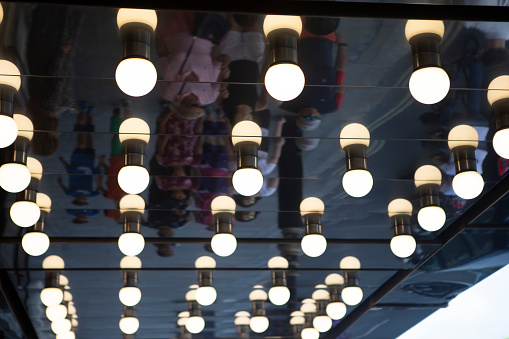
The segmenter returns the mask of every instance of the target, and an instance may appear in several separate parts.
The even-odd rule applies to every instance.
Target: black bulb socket
[[[407,214],[397,214],[392,216],[391,217],[395,236],[402,235],[411,235],[410,230],[410,218],[411,216]]]
[[[414,71],[424,68],[429,67],[441,67],[441,60],[439,50],[439,44],[441,40],[440,35],[432,33],[424,33],[413,36],[409,41],[411,46],[413,66]]]
[[[249,168],[253,168],[257,169],[258,154],[258,150],[259,146],[256,142],[244,141],[245,142],[240,142],[235,145],[237,152],[237,169]]]
[[[432,206],[440,206],[440,201],[439,194],[440,186],[437,184],[429,183],[431,184],[424,184],[419,186],[418,189],[420,196],[420,202],[421,208]]]
[[[14,97],[17,91],[14,87],[8,85],[2,84],[0,84],[0,115],[4,115],[8,116],[12,118],[14,110]]]
[[[498,131],[500,130],[509,128],[509,98],[506,98],[495,101],[492,105],[495,115],[496,130]]]
[[[120,29],[122,36],[122,44],[123,48],[122,51],[123,59],[132,58],[142,58],[150,60],[150,50],[151,38],[153,31],[152,27],[148,25],[141,23],[128,23],[123,25]]]
[[[202,315],[201,310],[201,306],[196,300],[193,300],[189,301],[189,317],[193,317],[197,316],[201,317]]]
[[[126,233],[140,233],[140,226],[142,217],[142,213],[138,211],[126,211],[122,213],[123,223],[123,232]]]
[[[341,302],[341,285],[328,285],[328,287],[330,298],[330,302]]]
[[[346,171],[355,170],[367,170],[367,160],[366,154],[367,150],[367,146],[362,144],[352,144],[344,147],[346,164]]]
[[[359,286],[358,285],[358,271],[356,270],[344,270],[345,287]]]
[[[270,66],[284,63],[288,63],[298,65],[298,52],[297,50],[299,34],[295,31],[291,29],[284,28],[280,28],[272,31],[266,36],[269,42],[269,46],[270,54],[269,56]]]
[[[216,223],[216,234],[221,234],[223,233],[232,234],[232,226],[233,214],[229,212],[219,212],[214,215]]]
[[[308,213],[303,216],[305,223],[305,225],[306,235],[315,234],[321,234],[321,222],[322,214],[320,213]]]
[[[468,171],[477,171],[477,163],[476,159],[475,154],[476,147],[469,145],[464,146],[458,146],[452,149],[452,151],[454,158],[455,169],[457,174]]]
[[[252,317],[259,316],[266,316],[265,303],[265,301],[263,300],[256,300],[252,301],[253,310],[252,313]]]
[[[129,139],[122,141],[122,145],[124,157],[124,166],[144,166],[145,151],[147,144],[145,141],[138,139]]]

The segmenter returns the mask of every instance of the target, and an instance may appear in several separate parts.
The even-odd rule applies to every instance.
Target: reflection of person
[[[323,85],[321,86],[306,86],[302,92],[296,99],[283,103],[279,106],[284,110],[298,114],[296,122],[299,127],[304,130],[313,130],[319,126],[321,115],[337,111],[341,106],[344,96],[344,88],[331,86],[341,86],[344,80],[347,63],[346,43],[341,35],[335,32],[339,24],[339,18],[303,18],[303,30],[299,42],[299,63],[305,76],[307,85]],[[337,44],[337,52],[334,56],[334,48]]]

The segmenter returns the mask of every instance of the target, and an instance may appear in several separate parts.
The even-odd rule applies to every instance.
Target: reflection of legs
[[[75,130],[79,132],[77,136],[77,144],[76,148],[78,148],[82,149],[87,148],[87,133],[83,133],[86,129],[87,118],[88,114],[85,110],[81,110],[78,115],[76,123]]]

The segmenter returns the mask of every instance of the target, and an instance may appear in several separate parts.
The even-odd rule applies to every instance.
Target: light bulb
[[[321,316],[316,316],[313,320],[313,327],[320,332],[324,333],[328,331],[332,326],[332,320],[329,316],[325,315]]]
[[[67,291],[64,291],[64,301],[72,301],[73,299],[73,297],[71,293]]]
[[[203,318],[200,316],[193,316],[188,318],[185,324],[186,329],[191,333],[196,334],[202,332],[205,326],[205,322]]]
[[[351,270],[359,269],[361,268],[361,264],[359,260],[355,257],[351,256],[346,256],[348,257],[344,257],[340,262],[340,269],[344,270],[353,269]]]
[[[41,292],[40,296],[41,300],[44,305],[49,307],[58,305],[62,302],[63,298],[63,293],[61,289],[59,288],[54,287],[50,287],[48,288],[44,288]]]
[[[239,142],[251,142],[260,145],[262,141],[262,133],[261,129],[258,124],[252,121],[245,120],[235,124],[232,130],[232,143],[235,147]]]
[[[333,274],[330,274],[326,277],[325,282],[326,285],[343,285],[344,283],[344,279],[341,275],[336,273],[331,273]]]
[[[214,198],[211,203],[211,211],[213,215],[217,214],[222,212],[235,213],[236,205],[235,201],[230,197],[228,196],[219,196],[215,198]]]
[[[324,236],[320,234],[308,234],[302,238],[301,243],[301,247],[303,251],[307,256],[312,257],[317,257],[323,254],[327,247],[327,242]]]
[[[31,177],[28,167],[22,164],[18,163],[4,163],[0,168],[0,186],[6,191],[12,193],[17,193],[22,191],[26,189],[30,183]],[[2,123],[0,119],[0,124]],[[1,120],[1,114],[0,117]]]
[[[306,328],[301,331],[301,338],[304,339],[319,339],[319,331],[314,328]]]
[[[267,296],[268,297],[266,292],[260,289],[255,289],[249,295],[250,302],[251,301],[263,300],[263,301],[267,300]],[[254,287],[256,288],[256,286]]]
[[[324,210],[324,204],[321,199],[314,197],[308,197],[302,201],[299,208],[300,208],[300,212],[302,216],[303,216],[310,213],[316,213],[323,214]]]
[[[246,311],[240,311],[234,314],[236,315],[233,316],[238,317],[250,317],[250,313]]]
[[[132,165],[134,166],[125,166],[121,168],[118,174],[118,183],[121,189],[125,192],[129,194],[138,194],[144,191],[148,186],[150,179],[149,173],[145,167]]]
[[[482,193],[484,186],[484,181],[482,177],[478,172],[474,171],[464,171],[466,172],[461,172],[455,175],[453,179],[452,184],[453,189],[457,196],[464,199],[474,199]]]
[[[141,269],[142,265],[142,264],[141,260],[138,257],[134,256],[125,256],[125,257],[121,259],[120,264],[121,269]]]
[[[370,192],[373,186],[373,178],[370,172],[366,170],[360,169],[355,170],[351,170],[346,172],[343,177],[342,182],[343,187],[346,193],[351,196],[356,198],[365,196]]]
[[[36,196],[36,202],[39,207],[41,211],[44,211],[48,213],[51,211],[51,207],[52,203],[50,198],[46,194],[38,192]]]
[[[119,128],[119,139],[121,143],[125,141],[134,139],[143,141],[146,143],[148,143],[150,139],[150,128],[148,124],[142,119],[138,118],[130,118],[123,121]]]
[[[405,27],[405,35],[408,41],[409,40],[416,35],[430,33],[438,35],[441,39],[444,35],[445,27],[443,21],[439,20],[408,20]]]
[[[13,114],[13,118],[17,126],[18,130],[18,136],[23,137],[29,140],[31,140],[33,136],[33,124],[31,120],[26,116],[21,114]]]
[[[0,84],[10,86],[13,90],[18,91],[21,85],[21,81],[20,72],[16,65],[9,61],[5,60],[0,60]]]
[[[39,180],[42,178],[43,170],[42,163],[41,165],[40,161],[32,157],[27,157],[27,167],[30,171],[31,177],[35,178]]]
[[[495,134],[493,138],[493,146],[496,153],[501,157],[507,159],[509,159],[509,128],[505,128],[505,129],[498,130]]]
[[[43,254],[48,250],[50,243],[49,237],[44,232],[32,231],[34,232],[29,232],[24,235],[22,239],[22,247],[26,253],[32,256],[39,256]]]
[[[34,225],[39,219],[40,215],[40,211],[39,207],[35,202],[29,201],[17,201],[11,206],[10,213],[11,218],[13,222],[17,225],[21,227],[28,227]]]
[[[61,333],[56,335],[56,339],[75,339],[75,333],[72,331],[67,332]]]
[[[253,168],[242,168],[235,171],[232,178],[232,182],[233,186],[238,193],[244,196],[250,196],[254,195],[259,192],[263,185],[263,176],[261,172],[257,169]]]
[[[0,115],[0,148],[5,148],[13,144],[18,135],[18,131],[17,126],[14,120],[9,116],[4,115]]]
[[[54,333],[57,334],[62,334],[70,331],[72,327],[71,321],[68,319],[63,319],[61,320],[53,321],[51,324],[51,328]]]
[[[120,29],[124,24],[135,23],[141,23],[150,26],[155,31],[157,24],[157,15],[155,10],[147,9],[140,9],[124,8],[120,8],[117,14],[117,24]]]
[[[457,147],[466,146],[471,146],[477,148],[478,144],[479,137],[477,131],[472,127],[468,125],[458,125],[452,129],[449,133],[448,138],[448,145],[451,150]]]
[[[279,256],[275,256],[268,261],[268,267],[271,269],[287,269],[289,266],[288,260],[286,258]]]
[[[352,306],[354,306],[358,304],[362,301],[363,295],[362,289],[360,287],[356,286],[348,286],[344,288],[343,289],[341,293],[341,297],[345,304]]]
[[[409,215],[409,217],[412,213],[412,209],[413,209],[411,202],[405,199],[393,199],[388,206],[388,211],[389,217],[391,217],[397,215]]]
[[[252,331],[256,333],[262,333],[266,331],[268,329],[269,325],[269,321],[267,317],[263,316],[256,316],[252,317],[249,324]]]
[[[157,81],[157,71],[153,64],[150,60],[142,58],[128,58],[121,61],[118,65],[115,74],[117,84],[121,91],[130,96],[135,97],[143,96],[149,93],[154,87]]]
[[[54,321],[65,319],[67,315],[67,309],[64,305],[60,304],[59,305],[48,307],[46,309],[46,315],[49,320],[53,322]]]
[[[247,316],[239,316],[235,318],[234,324],[238,326],[243,325],[249,325],[250,323],[250,318]]]
[[[179,318],[177,322],[177,325],[180,326],[185,326],[185,325],[187,321],[188,317],[182,317],[184,318]]]
[[[139,288],[135,287],[123,287],[119,292],[119,299],[123,305],[128,306],[134,306],[140,302],[141,298],[141,292]]]
[[[75,306],[74,306],[71,304],[69,304],[68,307],[68,314],[72,315],[76,315],[77,310],[76,310]]]
[[[442,100],[448,94],[450,86],[450,79],[446,72],[441,67],[427,67],[416,70],[412,74],[409,83],[410,94],[418,101],[424,104],[434,104]]]
[[[329,300],[330,296],[329,292],[326,290],[321,288],[327,288],[326,286],[322,287],[321,285],[316,285],[319,286],[314,288],[320,288],[320,289],[315,290],[312,295],[313,300],[317,301],[318,300]]]
[[[43,260],[42,265],[43,269],[47,269],[60,270],[64,269],[65,265],[65,263],[62,258],[56,255],[50,255]]]
[[[139,233],[131,232],[127,232],[129,233],[124,233],[119,237],[118,241],[118,245],[120,250],[124,255],[133,256],[137,255],[143,251],[145,245],[145,241],[143,236]]]
[[[412,235],[397,235],[392,238],[390,243],[390,247],[393,253],[397,256],[401,258],[405,258],[411,256],[414,252],[416,248],[416,242]]]
[[[346,305],[342,302],[333,302],[328,304],[326,308],[326,312],[329,317],[334,320],[338,320],[343,318],[346,314],[347,310]]]
[[[430,165],[425,165],[418,168],[414,174],[414,181],[417,188],[423,185],[428,184],[441,185],[442,175],[440,171],[437,167]]]
[[[368,129],[364,125],[357,123],[353,123],[346,126],[341,130],[340,137],[340,144],[343,149],[350,145],[364,145],[368,147],[370,143],[370,134]]]
[[[206,256],[202,256],[198,258],[197,258],[195,262],[195,267],[198,269],[212,269],[216,267],[216,263],[214,259],[212,257]]]
[[[417,216],[418,222],[421,227],[425,230],[431,232],[436,231],[442,228],[446,221],[446,216],[445,212],[442,207],[436,206],[428,206],[420,209]]]
[[[269,290],[268,297],[272,304],[279,306],[284,305],[289,301],[290,297],[290,290],[285,286],[274,286]]]
[[[275,99],[279,101],[289,101],[295,99],[303,91],[305,83],[305,77],[303,72],[298,65],[291,63],[281,63],[271,66],[267,71],[265,77],[265,86],[268,93]]]
[[[139,326],[139,320],[135,317],[124,317],[120,319],[119,323],[119,327],[122,332],[126,334],[132,334],[136,332],[138,330]]]
[[[266,36],[271,32],[278,29],[290,29],[294,31],[300,36],[302,29],[302,20],[299,16],[279,15],[266,15],[263,24],[263,31]]]
[[[305,317],[303,316],[292,316],[292,318],[290,320],[290,325],[305,325]],[[303,312],[302,314],[304,315]]]
[[[211,240],[211,245],[212,249],[216,255],[223,257],[229,256],[236,250],[237,244],[236,238],[232,234],[226,233],[220,233],[213,236]]]
[[[217,297],[217,293],[213,286],[205,286],[203,287],[199,287],[196,291],[196,300],[200,305],[204,306],[208,306],[212,304],[213,304]]]
[[[143,213],[145,208],[145,202],[143,198],[141,196],[132,194],[128,194],[121,198],[119,202],[119,208],[121,213],[123,213],[129,211],[134,211],[138,212]]]

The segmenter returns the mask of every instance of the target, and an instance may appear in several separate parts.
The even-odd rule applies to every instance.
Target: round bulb
[[[489,84],[488,88],[487,97],[490,105],[493,105],[496,101],[504,99],[509,98],[509,75],[503,75],[496,78]]]
[[[411,202],[405,199],[393,199],[388,206],[388,211],[389,217],[391,217],[395,215],[410,215],[412,214],[412,210],[413,208]]]
[[[204,287],[199,287],[196,291],[196,300],[200,305],[204,306],[208,306],[214,303],[217,297],[217,293],[213,286],[206,286]]]
[[[188,317],[183,317],[185,318],[179,318],[177,322],[177,325],[180,326],[185,326],[185,325],[187,321]]]
[[[222,212],[235,213],[236,205],[235,201],[230,197],[228,196],[219,196],[215,198],[214,198],[211,203],[211,210],[212,214],[214,214]]]
[[[67,332],[61,333],[56,335],[56,339],[75,339],[75,333],[73,331],[69,331]]]
[[[22,239],[22,247],[26,253],[32,256],[39,256],[43,254],[48,250],[50,243],[49,237],[43,232],[34,231],[25,234]]]
[[[442,176],[441,172],[437,167],[430,165],[426,165],[419,167],[416,171],[414,175],[414,182],[417,188],[423,185],[430,184],[441,185]]]
[[[46,315],[49,320],[53,322],[53,321],[62,320],[66,318],[67,314],[67,309],[64,305],[60,304],[59,305],[48,307],[46,309]]]
[[[148,143],[150,139],[150,128],[148,124],[142,119],[138,118],[130,118],[123,121],[119,128],[119,139],[121,143],[125,141],[134,139],[143,141],[146,143]]]
[[[216,263],[214,259],[212,257],[206,256],[202,256],[195,260],[195,267],[198,269],[212,269],[216,267]]]
[[[232,178],[232,182],[233,186],[238,193],[244,196],[250,196],[254,195],[259,192],[263,185],[263,176],[261,172],[257,169],[251,168],[243,168],[235,171]]]
[[[267,317],[263,316],[256,316],[252,317],[249,324],[252,331],[256,333],[262,333],[266,331],[268,329],[269,325],[269,321]]]
[[[249,325],[250,321],[250,318],[245,316],[240,316],[235,318],[234,324],[238,326],[241,325]]]
[[[362,301],[363,295],[362,289],[360,287],[356,286],[350,286],[343,288],[343,289],[341,293],[341,297],[345,304],[352,306],[354,306],[358,304]]]
[[[34,202],[30,201],[17,201],[11,206],[10,213],[11,218],[13,222],[17,225],[21,227],[29,227],[35,224],[39,220],[40,216],[40,209],[38,205]]]
[[[263,31],[266,36],[271,32],[278,29],[290,29],[296,31],[300,36],[302,29],[302,20],[299,16],[277,15],[266,15],[263,24]]]
[[[31,120],[26,116],[21,114],[13,114],[13,118],[17,126],[18,130],[18,136],[26,138],[29,140],[32,140],[33,134],[33,124]]]
[[[43,170],[42,164],[36,159],[32,157],[27,157],[27,167],[30,171],[31,177],[35,178],[39,180],[42,178]]]
[[[419,225],[425,230],[431,232],[436,231],[442,228],[446,221],[446,216],[445,212],[442,207],[436,206],[428,206],[420,209],[417,216]]]
[[[142,9],[120,8],[117,14],[117,24],[120,29],[124,24],[133,23],[140,23],[145,24],[149,26],[155,31],[157,24],[157,15],[155,10]]]
[[[446,72],[441,67],[424,67],[413,72],[410,78],[409,85],[410,93],[418,102],[430,105],[441,101],[448,94],[450,86],[450,79]]]
[[[448,138],[448,145],[451,150],[457,147],[468,146],[477,147],[479,138],[477,131],[472,127],[468,125],[458,125],[452,129],[449,133]]]
[[[76,308],[71,304],[69,304],[68,307],[68,314],[72,315],[76,315]]]
[[[324,236],[320,234],[308,234],[302,238],[301,243],[301,247],[303,251],[307,256],[312,257],[317,257],[323,254],[327,247],[327,242]]]
[[[59,288],[54,287],[50,287],[48,288],[44,288],[41,292],[40,296],[41,300],[44,305],[49,307],[58,305],[62,302],[63,298],[63,293],[61,289]]]
[[[305,77],[303,72],[298,65],[290,63],[281,63],[271,66],[267,71],[265,77],[265,86],[268,93],[275,99],[279,101],[289,101],[295,99],[303,91],[305,83]]]
[[[229,256],[236,250],[237,244],[236,238],[232,234],[226,233],[221,233],[213,236],[211,240],[211,245],[212,249],[216,255],[223,257]]]
[[[361,264],[359,260],[355,257],[351,256],[346,256],[348,257],[344,257],[340,262],[340,269],[344,269],[342,270],[349,269],[359,269],[361,268]]]
[[[365,196],[370,192],[373,186],[373,178],[370,172],[366,170],[360,169],[347,171],[343,177],[342,182],[343,187],[346,193],[351,196],[356,198]]]
[[[70,331],[72,327],[71,321],[68,319],[61,319],[63,320],[54,321],[51,323],[51,327],[52,331],[56,334],[62,334]]]
[[[391,251],[398,257],[402,258],[406,258],[412,255],[416,248],[416,242],[412,235],[397,235],[392,238],[390,244]]]
[[[199,316],[194,316],[188,318],[185,324],[186,329],[191,333],[196,334],[202,332],[205,326],[205,322],[203,318]]]
[[[26,189],[30,183],[31,177],[28,167],[22,164],[16,163],[6,163],[0,167],[0,186],[6,191],[12,193],[17,193],[22,191]]]
[[[250,317],[250,313],[246,311],[240,311],[234,314],[236,315],[233,316],[238,317]]]
[[[266,292],[260,289],[254,289],[249,295],[249,300],[252,301],[263,300],[263,301],[267,300],[267,296],[268,297]]]
[[[405,35],[408,41],[413,37],[420,34],[432,33],[438,35],[442,38],[444,34],[445,29],[443,21],[439,20],[408,20],[405,27]]]
[[[321,316],[316,316],[313,320],[313,327],[320,332],[324,333],[328,331],[332,326],[332,320],[329,316],[325,315]]]
[[[193,290],[188,291],[185,296],[186,301],[196,301],[196,290],[199,287],[196,287],[196,289],[191,289]]]
[[[484,185],[484,181],[482,177],[478,172],[474,171],[464,171],[466,172],[461,172],[455,175],[453,179],[452,184],[453,189],[457,196],[464,199],[474,199],[482,193]]]
[[[323,289],[318,289],[314,291],[312,295],[312,299],[316,301],[319,300],[326,300],[328,301],[330,297],[330,293],[327,290]],[[326,286],[322,287],[321,285],[317,285],[321,287],[317,287],[320,288],[327,288]]]
[[[331,273],[333,274],[330,274],[326,277],[325,282],[326,285],[343,285],[344,283],[344,279],[341,275],[336,273]]]
[[[252,121],[245,120],[239,122],[233,127],[232,132],[232,143],[235,147],[239,142],[252,142],[260,145],[262,141],[262,133],[261,129],[258,124]]]
[[[50,269],[59,270],[64,269],[65,265],[65,263],[62,258],[56,255],[50,255],[43,260],[42,265],[43,269]]]
[[[334,320],[338,320],[343,318],[346,314],[347,310],[346,305],[342,302],[333,302],[328,304],[326,308],[326,312],[329,317]]]
[[[269,290],[268,297],[272,304],[279,306],[284,305],[289,301],[290,297],[290,290],[285,286],[274,286]]]
[[[118,183],[121,189],[125,192],[129,194],[138,194],[144,191],[148,186],[150,179],[149,174],[146,168],[141,166],[125,166],[120,169],[118,176]]]
[[[151,61],[143,58],[128,58],[123,60],[118,64],[115,75],[117,84],[121,91],[130,96],[135,97],[140,97],[149,93],[154,87],[157,81],[157,73],[156,69]]]
[[[73,297],[71,293],[67,291],[64,291],[64,301],[72,301],[73,299]]]
[[[129,211],[134,211],[138,212],[143,213],[145,209],[145,202],[143,198],[141,196],[132,194],[128,194],[121,198],[119,202],[119,208],[121,213],[123,213]]]
[[[505,128],[507,129],[502,129],[496,132],[493,138],[493,146],[496,153],[501,157],[507,159],[509,159],[509,128]]]
[[[290,320],[290,325],[305,325],[305,317],[303,316],[304,314],[302,313],[302,316],[292,316],[292,318]]]
[[[120,264],[121,269],[141,269],[142,265],[142,264],[141,260],[138,257],[134,256],[125,256],[125,257],[121,259]]]
[[[268,267],[272,269],[287,269],[289,266],[288,260],[286,258],[279,256],[275,256],[268,261]]]
[[[320,334],[319,333],[315,328],[306,328],[301,331],[301,338],[304,339],[319,339]]]
[[[5,148],[13,144],[18,134],[18,129],[16,124],[14,120],[9,116],[4,115],[0,115],[0,148]]]
[[[124,255],[133,256],[137,255],[143,251],[145,245],[145,241],[143,236],[139,233],[130,232],[128,233],[124,233],[119,237],[118,241],[118,245],[120,250]]]
[[[0,84],[9,86],[13,88],[13,90],[18,91],[21,85],[21,81],[20,72],[16,65],[9,61],[5,60],[0,60]]]
[[[48,195],[38,192],[36,196],[36,202],[38,206],[39,206],[41,211],[44,211],[48,213],[51,211],[51,207],[52,203],[51,200]]]
[[[123,305],[128,306],[134,306],[140,302],[141,298],[141,292],[139,288],[135,287],[123,287],[119,292],[119,299]]]
[[[310,213],[318,213],[323,214],[324,210],[324,204],[321,199],[314,197],[308,197],[301,202],[300,207],[300,211],[302,216],[303,216]]]
[[[136,332],[138,330],[139,326],[139,320],[135,317],[124,317],[120,319],[119,323],[119,327],[122,332],[126,334],[132,334]]]
[[[311,299],[314,302],[312,303],[310,302],[306,303],[303,301],[301,306],[300,311],[304,313],[316,313],[317,309],[316,305],[316,301],[315,301]]]
[[[370,143],[370,134],[368,129],[364,125],[357,123],[353,123],[346,126],[341,130],[340,137],[340,144],[343,149],[347,146],[352,145],[364,145],[368,147]]]

